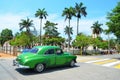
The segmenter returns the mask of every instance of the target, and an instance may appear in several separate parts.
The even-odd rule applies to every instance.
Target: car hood
[[[65,55],[70,55],[72,54],[68,52],[64,52]]]

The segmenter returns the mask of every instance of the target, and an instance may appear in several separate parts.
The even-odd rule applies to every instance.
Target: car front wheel
[[[40,64],[42,63],[38,64],[37,65],[35,68],[36,71],[40,73],[40,72],[44,71],[45,67],[44,64]]]
[[[70,63],[70,67],[74,67],[75,65],[75,61],[73,59]]]

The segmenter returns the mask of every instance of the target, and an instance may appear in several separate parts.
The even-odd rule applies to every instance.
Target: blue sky
[[[84,6],[88,7],[87,8],[86,10],[88,14],[86,17],[82,17],[80,21],[79,33],[80,32],[82,32],[88,35],[91,35],[92,33],[91,28],[90,28],[95,21],[99,21],[100,23],[105,24],[101,27],[104,29],[107,29],[107,26],[105,25],[107,13],[111,11],[117,4],[117,2],[120,0],[0,0],[0,33],[2,29],[8,28],[14,31],[12,32],[14,33],[19,32],[19,25],[18,25],[21,19],[26,19],[28,17],[34,21],[34,25],[39,31],[39,19],[37,18],[35,18],[35,13],[40,7],[40,9],[45,8],[49,16],[48,15],[47,20],[51,21],[52,22],[58,23],[58,26],[57,26],[62,37],[64,34],[64,27],[68,24],[64,21],[64,18],[66,18],[61,16],[62,12],[63,11],[65,7],[70,7],[70,6],[74,7],[76,2],[77,3],[83,2]],[[76,33],[76,18],[73,17],[72,21],[71,22],[71,26],[74,27],[74,33],[73,38],[75,37]],[[107,38],[108,37],[102,34],[101,36],[105,38]],[[43,27],[44,25],[44,24],[46,20],[43,21]]]

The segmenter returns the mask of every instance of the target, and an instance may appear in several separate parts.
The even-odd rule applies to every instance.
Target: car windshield
[[[22,53],[26,53],[30,51],[30,49],[24,49],[23,48]]]
[[[33,48],[28,51],[31,53],[37,53],[38,52],[38,48]]]

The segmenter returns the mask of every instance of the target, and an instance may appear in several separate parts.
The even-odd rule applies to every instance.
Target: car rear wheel
[[[73,59],[70,63],[70,67],[74,67],[75,65],[75,61]]]
[[[44,71],[45,67],[44,64],[40,64],[42,63],[38,64],[37,65],[35,68],[36,71],[40,73],[40,72]]]

